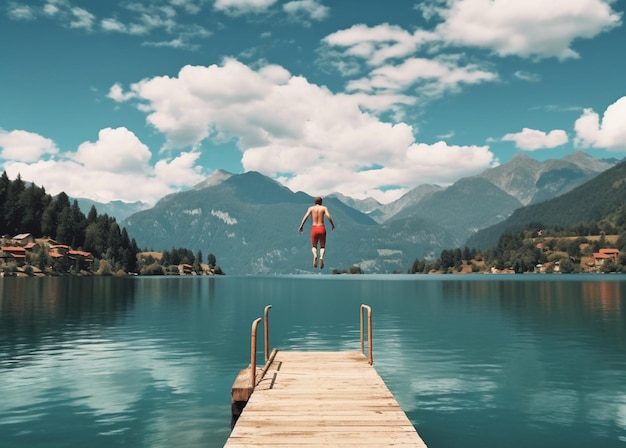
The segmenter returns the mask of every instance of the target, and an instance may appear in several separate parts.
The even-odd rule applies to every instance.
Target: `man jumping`
[[[311,238],[313,258],[313,267],[317,268],[318,262],[318,250],[317,248],[318,242],[320,247],[319,252],[319,261],[320,269],[324,268],[324,261],[326,237],[326,229],[324,223],[324,217],[326,217],[330,223],[333,231],[335,230],[335,225],[327,207],[322,206],[322,197],[315,197],[314,200],[315,205],[309,207],[303,218],[299,228],[299,233],[303,233],[303,227],[309,216],[312,216],[312,224],[310,238]]]

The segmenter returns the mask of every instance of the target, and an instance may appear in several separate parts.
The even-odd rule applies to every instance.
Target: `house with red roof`
[[[610,260],[614,264],[618,264],[619,250],[615,248],[605,248],[603,249],[599,249],[599,252],[594,252],[593,255],[596,265],[602,265],[605,261]]]
[[[0,257],[6,261],[16,261],[20,265],[25,264],[26,252],[26,248],[19,246],[4,246],[0,248]]]

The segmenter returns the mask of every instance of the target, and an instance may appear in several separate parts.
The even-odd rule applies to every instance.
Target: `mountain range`
[[[391,204],[381,204],[372,199],[358,200],[337,193],[326,197],[323,203],[329,208],[338,229],[328,235],[326,266],[328,270],[344,270],[357,265],[366,273],[406,272],[415,258],[437,258],[442,249],[463,246],[482,231],[507,221],[514,212],[560,196],[588,182],[617,164],[617,160],[600,160],[578,151],[562,159],[539,162],[527,156],[518,155],[505,164],[487,170],[479,175],[461,179],[450,186],[420,185]],[[132,213],[121,222],[140,247],[152,250],[168,250],[177,246],[215,255],[218,263],[227,274],[283,274],[313,272],[308,230],[303,235],[297,232],[301,218],[313,201],[312,197],[302,192],[294,192],[273,180],[255,172],[236,174],[218,171],[192,189],[163,197],[153,208]]]
[[[539,223],[547,227],[574,227],[580,224],[608,222],[622,227],[626,221],[626,162],[622,162],[604,171],[585,183],[561,195],[546,201],[534,204],[515,210],[509,218],[493,226],[479,231],[468,239],[467,246],[481,248],[494,247],[500,235],[519,231],[532,224]]]

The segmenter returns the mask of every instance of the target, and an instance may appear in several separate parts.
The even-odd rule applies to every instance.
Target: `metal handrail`
[[[265,364],[267,364],[270,357],[269,348],[269,311],[272,307],[271,305],[267,305],[264,310],[264,318],[257,318],[252,324],[251,337],[250,383],[253,390],[256,386],[256,359],[257,331],[259,323],[263,320],[264,324],[264,354]]]
[[[265,363],[267,364],[269,357],[269,311],[272,307],[271,305],[267,305],[264,310],[264,355]]]
[[[360,333],[361,351],[363,355],[365,355],[364,346],[364,310],[367,310],[368,314],[368,361],[371,366],[373,363],[373,359],[372,336],[372,311],[369,305],[362,304],[360,308]]]
[[[258,325],[262,320],[261,318],[257,318],[252,324],[251,339],[251,351],[250,374],[251,388],[254,389],[256,385],[256,351],[257,329]]]

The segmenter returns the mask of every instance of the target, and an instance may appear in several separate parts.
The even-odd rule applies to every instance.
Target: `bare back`
[[[299,228],[299,232],[303,232],[303,226],[310,215],[312,218],[312,227],[324,227],[324,218],[328,219],[331,225],[333,232],[335,229],[335,225],[328,209],[320,203],[318,203],[308,208],[302,220]]]
[[[314,205],[309,208],[310,213],[312,218],[312,226],[324,226],[324,216],[328,215],[328,211],[327,207],[320,205]]]

